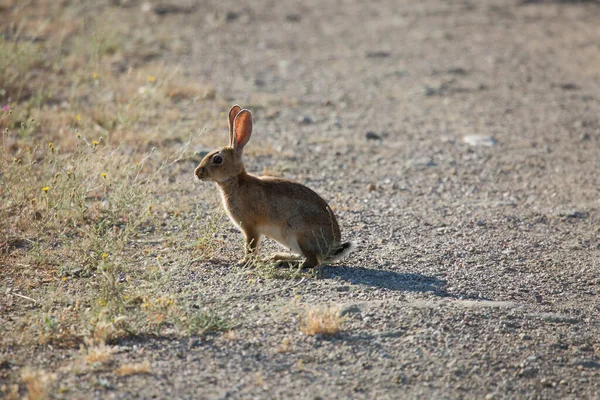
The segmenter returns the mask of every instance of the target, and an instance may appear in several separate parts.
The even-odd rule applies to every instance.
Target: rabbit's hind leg
[[[275,253],[271,255],[271,261],[275,262],[275,266],[278,268],[288,268],[297,267],[302,257],[296,254],[284,253]]]

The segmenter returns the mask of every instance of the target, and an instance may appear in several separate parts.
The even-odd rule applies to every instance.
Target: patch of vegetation
[[[211,310],[187,313],[185,320],[189,334],[194,335],[202,333],[206,333],[224,331],[228,331],[231,327],[231,323]]]
[[[113,371],[116,375],[123,376],[133,375],[140,374],[146,374],[150,373],[151,367],[150,369],[150,364],[146,359],[144,362],[138,363],[123,364]]]
[[[90,364],[109,362],[110,342],[128,336],[161,335],[187,335],[227,329],[229,323],[212,310],[199,311],[168,284],[171,271],[154,252],[178,245],[163,230],[165,216],[181,213],[181,207],[166,188],[182,162],[187,160],[187,148],[195,122],[180,119],[182,107],[202,101],[216,101],[212,85],[188,84],[177,69],[155,61],[155,57],[147,57],[152,48],[142,54],[131,35],[145,23],[102,3],[71,2],[65,7],[46,2],[35,5],[13,2],[0,15],[0,53],[8,55],[0,59],[0,266],[3,277],[0,290],[7,295],[7,305],[0,308],[0,315],[11,315],[11,334],[0,338],[1,345],[24,346],[39,344],[73,348],[82,347],[85,360]],[[198,259],[211,258],[218,245],[216,234],[220,227],[219,216],[207,219],[197,232],[199,236],[193,255]],[[111,20],[128,19],[127,24],[102,25],[109,16]],[[212,107],[202,112],[205,117],[217,112]],[[155,247],[145,245],[150,240]]]
[[[340,315],[339,309],[329,306],[327,307],[307,307],[304,318],[302,319],[300,328],[302,332],[307,335],[315,335],[332,336],[341,331],[345,318]]]

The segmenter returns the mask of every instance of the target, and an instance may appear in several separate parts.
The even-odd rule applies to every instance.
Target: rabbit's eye
[[[223,161],[222,157],[219,155],[215,155],[212,160],[214,164],[221,164]]]

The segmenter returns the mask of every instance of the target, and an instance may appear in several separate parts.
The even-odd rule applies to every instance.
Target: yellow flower
[[[147,77],[147,78],[150,83],[151,81],[151,83],[155,81],[155,77],[150,75]]]
[[[79,121],[81,121],[81,114],[77,114],[76,116],[76,120]]]
[[[97,146],[99,143],[99,142],[95,140],[93,141],[92,142],[93,146]]]
[[[64,282],[65,282],[69,279],[67,277],[63,277],[60,279]]]
[[[51,152],[54,152],[55,149],[53,143],[51,142],[49,142],[49,148]]]
[[[102,259],[104,259],[108,258],[108,254],[107,253],[103,253],[102,255]]]
[[[43,192],[48,192],[50,188],[49,186],[46,186],[41,189]]]
[[[101,174],[102,178],[106,179],[107,178],[107,174],[105,173],[103,173]]]
[[[97,79],[98,77],[98,75],[95,71],[93,74],[93,79]]]

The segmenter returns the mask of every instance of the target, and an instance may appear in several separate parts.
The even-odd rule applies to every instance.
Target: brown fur
[[[230,135],[230,145],[213,151],[206,156],[195,170],[196,177],[203,181],[214,181],[219,188],[225,209],[232,220],[243,231],[246,241],[246,256],[241,262],[246,262],[250,254],[257,252],[261,236],[266,235],[306,257],[303,267],[314,267],[324,260],[329,259],[332,252],[340,248],[341,235],[339,226],[334,214],[326,202],[317,193],[305,186],[288,180],[270,177],[258,177],[247,173],[242,160],[243,149],[250,138],[252,129],[252,118],[250,112],[235,105],[229,113]],[[215,155],[222,158],[222,163],[215,163]]]

